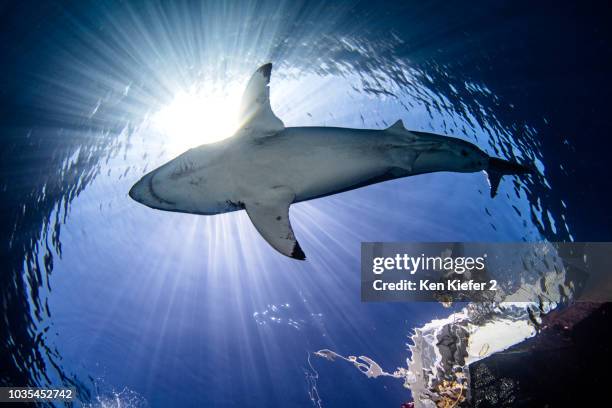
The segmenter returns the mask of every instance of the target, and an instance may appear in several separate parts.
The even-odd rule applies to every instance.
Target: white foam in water
[[[90,408],[144,408],[149,406],[146,400],[139,394],[126,387],[122,391],[103,396],[97,396],[94,402],[88,404],[84,404],[83,407]]]
[[[262,312],[253,312],[253,317],[258,325],[274,324],[283,325],[287,325],[296,329],[296,330],[300,330],[305,321],[301,319],[295,319],[289,316],[289,312],[291,308],[290,304],[286,303],[277,305],[273,304],[268,305]]]
[[[317,382],[319,375],[316,369],[312,365],[310,358],[311,353],[309,352],[307,356],[307,360],[308,366],[304,368],[304,372],[306,380],[308,387],[308,392],[309,398],[312,404],[316,408],[321,408],[323,407],[321,398],[318,391]]]
[[[454,378],[453,384],[461,390],[467,390],[468,368],[470,364],[510,347],[536,334],[536,329],[529,317],[535,307],[534,303],[524,303],[500,304],[494,307],[471,304],[459,312],[452,314],[444,319],[436,319],[415,330],[411,338],[413,344],[408,347],[412,355],[407,361],[407,367],[398,367],[392,372],[387,372],[378,364],[367,356],[350,356],[346,357],[327,349],[320,350],[314,354],[332,361],[338,358],[351,363],[369,378],[387,376],[403,380],[405,387],[411,390],[416,407],[435,407],[439,397],[436,392],[443,379]]]
[[[477,326],[477,329],[470,335],[468,344],[466,362],[467,365],[487,357],[493,354],[504,350],[515,344],[517,344],[528,338],[535,336],[536,330],[534,326],[525,320],[520,320],[500,319],[500,320],[488,323],[482,326]]]
[[[127,387],[124,387],[119,391],[112,387],[106,384],[103,378],[97,378],[94,385],[96,392],[96,394],[93,400],[82,405],[83,408],[144,408],[149,407],[147,400],[141,395],[135,391]]]
[[[573,294],[572,286],[565,283],[566,274],[562,265],[560,269],[551,268],[535,281],[522,280],[518,289],[512,293],[504,295],[501,302],[493,303],[470,303],[460,311],[451,314],[443,319],[434,319],[423,326],[414,330],[409,347],[411,355],[407,360],[407,367],[400,367],[392,372],[387,372],[367,356],[351,356],[345,357],[333,351],[325,349],[319,351],[314,354],[329,360],[341,359],[352,364],[369,378],[388,376],[403,380],[405,387],[411,390],[416,407],[434,408],[440,404],[454,406],[469,398],[469,365],[508,348],[536,335],[542,316],[557,307],[562,299],[572,298]],[[534,254],[539,260],[548,257],[556,257],[556,252],[550,244],[542,244]],[[530,302],[523,301],[528,298],[538,300]]]
[[[296,316],[291,304],[287,303],[282,303],[280,304],[268,304],[264,310],[254,312],[252,316],[258,325],[263,326],[270,324],[281,325],[286,325],[300,331],[305,325],[312,324],[319,324],[323,317],[322,313],[309,312],[311,313],[304,317]]]

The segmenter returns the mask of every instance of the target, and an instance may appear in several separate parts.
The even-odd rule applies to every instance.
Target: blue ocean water
[[[367,355],[389,370],[405,365],[410,330],[449,311],[431,303],[369,304],[360,302],[359,251],[361,241],[534,241],[609,240],[612,225],[607,204],[609,186],[607,166],[609,44],[605,5],[571,3],[483,2],[455,5],[444,2],[182,2],[11,2],[0,6],[0,53],[2,60],[0,181],[2,228],[0,385],[25,386],[74,385],[86,406],[221,407],[251,406],[396,407],[411,397],[396,379],[368,379],[351,367],[309,357],[310,353],[325,347],[343,354]],[[273,61],[271,106],[287,126],[319,125],[382,129],[402,118],[407,128],[453,135],[469,140],[493,155],[534,163],[539,173],[523,178],[505,177],[498,198],[490,199],[484,174],[436,173],[389,182],[291,206],[292,225],[309,260],[301,263],[279,255],[261,239],[243,212],[207,217],[153,211],[128,198],[129,187],[145,173],[189,147],[224,136],[225,105],[259,65]],[[209,111],[181,116],[195,105]],[[196,132],[184,125],[193,119]]]

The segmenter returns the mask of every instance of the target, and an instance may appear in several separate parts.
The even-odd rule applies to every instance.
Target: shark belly
[[[254,146],[249,165],[250,170],[249,175],[244,181],[247,185],[256,185],[260,188],[272,188],[276,186],[286,186],[294,192],[295,196],[294,202],[304,201],[367,185],[369,180],[377,180],[387,174],[392,166],[383,150],[376,147],[382,136],[375,131],[364,132],[333,128],[287,128],[280,134],[269,138],[260,146]]]
[[[389,174],[389,169],[386,163],[370,160],[359,160],[341,159],[330,157],[326,164],[320,164],[316,170],[311,170],[313,178],[306,178],[296,179],[294,183],[296,191],[296,202],[304,201],[347,191],[372,184],[387,178],[384,176]],[[314,163],[305,163],[304,167],[313,168]]]

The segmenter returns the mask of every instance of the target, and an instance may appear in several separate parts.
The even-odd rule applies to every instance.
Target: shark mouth
[[[175,206],[175,203],[161,198],[155,191],[152,184],[153,175],[147,174],[131,188],[128,194],[132,199],[148,207],[156,209],[167,209],[170,207]]]
[[[150,195],[156,200],[163,204],[168,205],[176,205],[176,203],[169,201],[165,200],[158,196],[154,189],[152,184],[153,176],[151,176],[148,181],[147,185],[148,185]]]

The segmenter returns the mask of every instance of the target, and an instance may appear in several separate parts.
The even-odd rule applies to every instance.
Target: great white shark
[[[129,191],[129,196],[138,202],[155,209],[204,215],[213,215],[244,209],[260,234],[271,246],[284,255],[302,260],[306,257],[295,237],[289,218],[289,208],[291,204],[334,194],[389,180],[426,173],[445,171],[463,173],[485,171],[490,179],[491,197],[495,196],[502,175],[527,173],[529,168],[516,162],[490,157],[475,145],[459,138],[430,133],[406,130],[401,120],[383,130],[330,127],[286,127],[271,109],[269,84],[273,65],[269,63],[258,68],[248,82],[241,101],[240,128],[233,136],[222,141],[193,148],[142,177]]]

